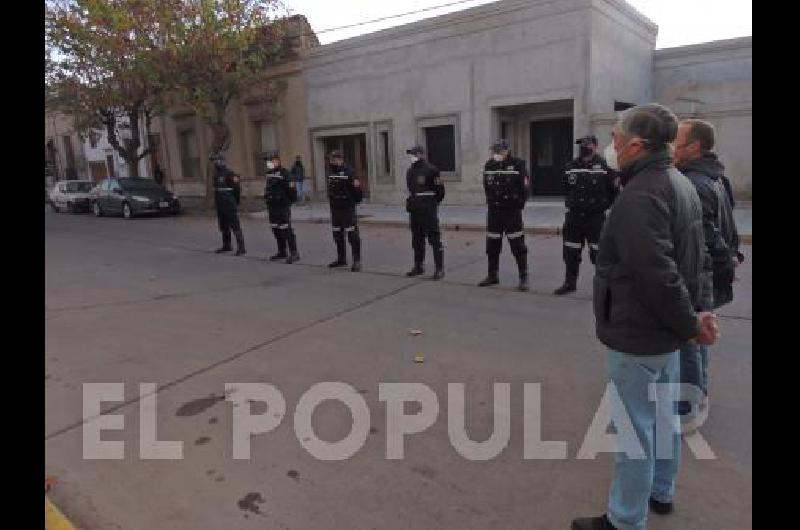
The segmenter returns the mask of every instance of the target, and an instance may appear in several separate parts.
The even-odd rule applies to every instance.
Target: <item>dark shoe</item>
[[[424,270],[422,266],[418,264],[417,264],[405,275],[408,277],[412,277],[424,274]]]
[[[488,276],[478,284],[481,287],[489,286],[499,284],[499,278],[496,276],[490,276],[492,275]]]
[[[650,497],[649,502],[650,509],[657,514],[663,515],[667,515],[673,512],[674,506],[672,502],[665,503],[658,501]]]
[[[285,253],[277,253],[269,258],[271,262],[272,261],[277,261],[286,259],[289,256]]]
[[[300,259],[299,254],[295,253],[291,254],[288,258],[287,256],[286,262],[287,264],[291,264],[297,261]]]
[[[221,253],[228,252],[232,251],[232,248],[223,246],[215,250],[214,253],[220,254]]]
[[[362,269],[361,264],[359,261],[355,261],[352,266],[351,269],[352,272],[360,272]]]
[[[347,266],[347,261],[337,260],[328,264],[329,269],[330,268],[334,268]]]
[[[617,530],[616,527],[611,524],[606,515],[604,515],[599,517],[576,519],[572,521],[571,530]]]
[[[525,275],[521,275],[520,278],[518,289],[520,291],[525,292],[529,291],[529,283],[528,276],[526,273]]]
[[[434,280],[439,280],[444,277],[444,270],[440,268],[437,268],[434,273],[433,277],[431,278]]]
[[[569,283],[565,283],[554,291],[555,296],[556,295],[562,295],[576,291],[576,286],[573,284]]]
[[[238,256],[244,255],[246,254],[246,250],[242,247],[241,247],[236,250],[235,255]]]

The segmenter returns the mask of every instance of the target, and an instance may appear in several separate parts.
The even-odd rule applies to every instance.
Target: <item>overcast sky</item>
[[[752,0],[626,0],[635,8],[659,26],[657,48],[671,47],[722,39],[752,35]],[[407,0],[392,2],[381,0],[284,0],[292,12],[305,15],[315,31],[338,27],[389,16],[451,3],[458,0]],[[348,29],[319,33],[319,39],[323,44],[415,21],[488,3],[496,0],[471,0],[460,4]]]

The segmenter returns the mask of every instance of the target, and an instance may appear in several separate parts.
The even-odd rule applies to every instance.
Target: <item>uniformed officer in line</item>
[[[363,194],[360,181],[353,176],[353,170],[345,164],[342,153],[337,150],[329,152],[329,173],[327,177],[327,192],[330,204],[333,236],[337,251],[337,259],[328,265],[331,268],[347,266],[345,238],[345,233],[352,249],[353,263],[351,269],[354,273],[361,270],[361,242],[357,222],[356,205],[363,199]]]
[[[214,163],[215,171],[213,184],[215,191],[215,202],[218,219],[219,228],[222,234],[223,245],[214,252],[219,253],[231,251],[231,230],[235,236],[237,243],[236,256],[246,254],[243,235],[238,215],[238,208],[241,190],[239,177],[228,168],[223,155],[212,155],[209,159]]]
[[[412,244],[414,255],[414,266],[407,276],[412,277],[424,274],[425,244],[426,237],[431,246],[435,265],[434,280],[439,280],[444,276],[443,263],[443,246],[439,229],[438,212],[438,205],[443,200],[445,193],[439,170],[424,158],[424,148],[420,146],[415,146],[405,152],[410,158],[411,165],[407,171],[406,178],[409,195],[407,199],[406,208],[410,215],[410,226],[412,234]]]
[[[267,206],[269,221],[277,243],[278,252],[270,257],[270,261],[284,260],[289,264],[299,260],[295,234],[291,225],[291,205],[297,201],[297,193],[294,179],[288,170],[282,166],[279,152],[268,152],[265,157],[266,174],[264,198]],[[287,255],[287,244],[290,253]]]
[[[527,250],[524,240],[522,213],[527,197],[529,178],[524,161],[510,155],[510,146],[506,140],[497,140],[492,147],[492,158],[486,162],[484,172],[484,187],[488,206],[486,251],[488,258],[488,276],[478,284],[482,287],[498,284],[499,257],[501,252],[503,233],[507,237],[511,251],[517,262],[519,273],[519,290],[525,291],[529,290],[528,279]]]
[[[598,251],[598,243],[606,214],[618,192],[617,175],[608,165],[605,159],[597,153],[598,139],[593,135],[587,135],[575,141],[579,146],[579,157],[566,164],[563,179],[563,184],[566,196],[565,203],[567,210],[563,227],[563,257],[566,267],[566,272],[564,284],[555,290],[554,294],[561,295],[575,291],[584,242],[588,242],[590,262],[594,265]]]

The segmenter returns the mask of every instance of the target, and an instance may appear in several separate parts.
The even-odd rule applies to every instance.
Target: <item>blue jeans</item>
[[[687,343],[680,349],[680,383],[691,384],[701,391],[704,396],[708,396],[708,376],[707,372],[708,364],[708,347],[704,345]],[[682,402],[679,408],[680,414],[696,413],[699,400],[702,396],[698,393],[682,396],[687,402]]]
[[[304,181],[302,180],[297,180],[295,182],[298,200],[298,202],[302,202],[305,200],[304,187]]]
[[[680,463],[681,440],[675,402],[678,398],[679,366],[679,355],[677,351],[669,354],[640,356],[610,351],[607,358],[608,380],[615,385],[625,409],[612,412],[611,418],[626,411],[644,452],[644,458],[629,458],[625,452],[616,452],[614,456],[614,471],[608,506],[608,518],[620,530],[644,530],[649,506],[649,497],[661,502],[672,502],[675,490],[675,481]],[[661,449],[657,451],[656,440],[662,444]],[[660,384],[651,390],[652,383]]]

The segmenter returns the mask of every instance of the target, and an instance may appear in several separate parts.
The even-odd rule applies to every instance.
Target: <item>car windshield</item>
[[[65,191],[73,193],[78,192],[89,192],[92,187],[92,182],[67,182]]]
[[[162,189],[155,181],[148,179],[125,179],[119,181],[123,189],[127,191],[135,191],[158,190]]]

